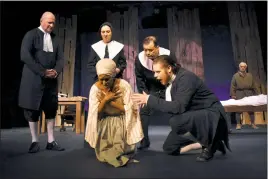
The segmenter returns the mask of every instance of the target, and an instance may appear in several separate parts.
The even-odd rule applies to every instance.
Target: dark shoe
[[[201,153],[200,156],[199,155],[196,159],[196,161],[201,162],[206,162],[212,159],[213,157],[213,153],[207,148],[203,148]]]
[[[39,152],[40,148],[39,143],[37,142],[33,142],[30,147],[28,153],[35,153]]]
[[[61,147],[57,144],[58,143],[54,141],[50,143],[47,143],[46,149],[48,150],[59,151],[64,151],[65,149]]]
[[[146,140],[142,140],[139,147],[136,149],[141,150],[148,149],[150,146],[150,141]]]
[[[226,154],[226,150],[225,146],[222,141],[219,141],[218,143],[217,150],[220,151],[224,156]]]

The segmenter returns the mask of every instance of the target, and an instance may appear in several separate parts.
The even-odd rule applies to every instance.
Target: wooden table
[[[76,111],[75,128],[76,134],[80,134],[85,132],[85,105],[85,101],[87,98],[79,96],[74,96],[76,97],[62,97],[58,98],[58,104],[59,106],[76,105]],[[41,133],[45,133],[47,129],[46,121],[45,120],[45,116],[44,112],[42,112],[42,116],[40,121],[39,122],[41,121],[41,125],[39,123],[38,131],[39,134],[41,129]]]
[[[251,124],[250,119],[250,115],[249,117],[248,112],[254,112],[255,124],[266,125],[267,123],[267,104],[263,105],[257,106],[236,106],[234,105],[224,106],[224,108],[226,112],[230,112],[241,113],[241,118],[243,122],[242,124]]]

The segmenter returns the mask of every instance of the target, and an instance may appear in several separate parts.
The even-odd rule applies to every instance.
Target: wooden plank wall
[[[248,66],[248,72],[252,73],[258,85],[259,91],[263,94],[267,94],[267,81],[264,69],[263,58],[262,56],[260,40],[256,15],[253,3],[251,2],[228,2],[228,10],[230,26],[231,37],[233,50],[233,54],[235,62],[238,68],[239,63],[242,61],[246,62]],[[255,119],[256,124],[263,124],[267,123],[266,113],[259,112],[255,114]],[[244,113],[244,119],[243,124],[250,124],[249,115],[246,113]]]
[[[71,97],[73,96],[74,77],[75,63],[76,42],[77,32],[77,15],[73,15],[70,17],[64,17],[57,14],[56,17],[56,25],[54,31],[54,33],[58,36],[60,40],[60,44],[63,50],[64,56],[64,66],[63,71],[60,75],[58,85],[59,83],[58,88],[59,92],[66,94]],[[56,119],[56,121],[55,125],[58,126],[60,125],[60,116],[58,115]],[[58,114],[62,113],[64,109],[64,107],[59,107]]]
[[[56,25],[54,31],[58,36],[60,39],[60,43],[62,47],[64,54],[64,58],[65,60],[63,72],[60,77],[59,80],[59,92],[60,92],[64,93],[69,95],[67,96],[73,96],[74,73],[75,63],[76,40],[77,32],[77,15],[72,15],[72,17],[60,17],[60,15],[56,15]]]
[[[115,40],[119,42],[124,44],[124,53],[126,57],[127,63],[127,67],[124,72],[123,74],[123,78],[131,84],[133,91],[137,91],[136,85],[136,81],[134,69],[135,58],[138,54],[139,49],[138,24],[138,8],[136,7],[130,7],[128,10],[121,13],[119,12],[115,12],[107,11],[107,17],[108,21],[112,23],[113,27],[113,35]]]
[[[255,10],[253,4],[250,2],[228,2],[228,8],[230,27],[232,42],[234,58],[235,62],[237,66],[242,60],[248,64],[248,71],[254,75],[259,83],[259,89],[262,84],[267,84],[266,79],[264,68],[263,59],[261,51],[261,47],[259,35],[258,28],[257,20]]]
[[[168,35],[169,41],[169,47],[171,51],[176,54],[177,60],[183,67],[193,72],[197,75],[202,79],[204,79],[204,73],[203,58],[202,49],[201,34],[201,30],[199,16],[199,9],[195,8],[196,9],[188,9],[178,10],[177,7],[167,8]]]

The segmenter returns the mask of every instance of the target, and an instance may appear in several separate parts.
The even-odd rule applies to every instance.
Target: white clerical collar
[[[124,48],[124,45],[114,40],[110,41],[108,44],[105,44],[101,39],[100,41],[92,45],[92,47],[97,54],[101,59],[104,58],[105,53],[105,49],[106,45],[108,45],[109,58],[112,59]]]
[[[46,34],[48,32],[45,32],[41,26],[37,27],[43,32]]]
[[[46,52],[53,52],[53,46],[51,38],[50,33],[45,32],[42,28],[41,26],[37,27],[44,33],[43,42],[43,50]]]
[[[152,68],[153,60],[152,60],[147,57],[146,56],[144,51],[143,51],[139,53],[138,58],[139,56],[139,61],[141,62],[142,66],[143,66],[147,69],[151,71],[152,71]],[[159,48],[159,55],[170,55],[170,50],[160,47]]]

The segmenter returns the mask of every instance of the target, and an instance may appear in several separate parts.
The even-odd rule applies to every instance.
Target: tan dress
[[[124,105],[125,113],[111,116],[98,116],[98,106],[100,103],[97,98],[97,94],[101,91],[96,85],[93,85],[90,91],[89,102],[88,118],[87,122],[85,140],[89,143],[91,147],[95,148],[95,151],[97,159],[102,162],[106,162],[116,167],[125,166],[134,155],[135,149],[135,144],[139,142],[143,138],[143,134],[141,126],[140,116],[138,112],[138,106],[134,105],[131,99],[132,90],[130,85],[124,80],[120,78],[120,89],[122,92],[122,97],[121,99]],[[114,110],[111,106],[107,106],[103,109],[104,111],[109,110]]]

